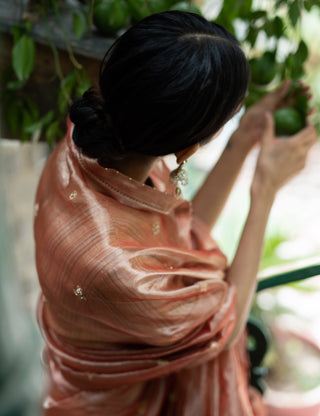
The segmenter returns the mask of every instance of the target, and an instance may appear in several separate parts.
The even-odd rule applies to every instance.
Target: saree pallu
[[[72,140],[72,127],[70,123],[67,136],[50,155],[39,182],[35,208],[35,233],[37,269],[42,290],[37,309],[38,322],[46,343],[45,354],[50,384],[44,404],[44,415],[49,416],[174,416],[249,416],[265,414],[260,395],[248,387],[248,363],[245,334],[232,348],[225,348],[235,323],[235,290],[225,279],[227,260],[204,225],[193,216],[190,203],[175,196],[173,186],[169,185],[169,172],[162,160],[155,166],[150,176],[154,187],[144,185],[112,169],[104,169],[95,160],[87,158],[77,149]]]

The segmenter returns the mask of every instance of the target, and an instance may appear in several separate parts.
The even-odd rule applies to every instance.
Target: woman
[[[50,384],[44,407],[46,415],[86,416],[173,415],[178,416],[265,415],[260,395],[248,387],[248,365],[244,331],[256,284],[256,278],[267,219],[277,190],[302,168],[309,149],[315,141],[314,127],[309,126],[288,140],[281,142],[274,138],[271,111],[285,103],[289,82],[250,109],[244,117],[218,162],[191,204],[183,200],[176,188],[180,179],[185,179],[181,167],[171,175],[160,156],[175,153],[179,165],[189,158],[201,145],[212,139],[240,107],[245,96],[249,77],[248,64],[236,40],[223,28],[196,15],[182,12],[166,12],[146,18],[119,38],[105,57],[98,90],[91,89],[71,107],[68,134],[49,157],[40,181],[36,199],[35,237],[38,274],[43,293],[38,305],[38,319],[45,341]],[[216,221],[248,152],[258,141],[262,144],[251,188],[251,206],[235,258],[230,266],[209,233]]]

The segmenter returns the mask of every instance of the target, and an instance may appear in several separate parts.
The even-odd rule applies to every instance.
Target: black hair
[[[193,13],[174,11],[151,15],[130,28],[116,40],[106,54],[101,65],[99,89],[90,89],[70,108],[70,118],[75,124],[73,139],[86,155],[97,159],[102,163],[108,160],[114,160],[134,152],[155,156],[165,155],[179,151],[193,144],[205,142],[222,127],[243,102],[249,82],[249,66],[244,54],[234,36],[221,26]]]

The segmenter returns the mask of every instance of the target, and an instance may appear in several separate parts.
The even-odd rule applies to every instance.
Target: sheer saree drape
[[[247,370],[248,366],[244,337],[231,349],[223,350],[234,325],[235,290],[224,280],[227,264],[225,258],[202,223],[193,217],[190,203],[174,196],[174,191],[169,184],[169,171],[161,161],[150,175],[155,188],[143,185],[111,169],[104,169],[94,160],[84,157],[73,144],[70,125],[66,139],[61,142],[49,157],[41,177],[36,198],[35,235],[37,268],[42,291],[38,306],[38,321],[46,343],[45,354],[50,383],[44,405],[44,414],[50,416],[131,416],[135,415],[158,416],[247,416],[265,414],[260,398],[256,393],[249,392]]]

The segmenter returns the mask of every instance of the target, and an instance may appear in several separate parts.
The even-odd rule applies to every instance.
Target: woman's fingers
[[[278,140],[274,137],[273,126],[273,119],[270,113],[267,113],[265,130],[263,135],[260,152],[257,164],[255,180],[267,182],[275,192],[281,187],[290,179],[302,170],[305,165],[307,156],[311,148],[317,141],[316,129],[311,125],[307,126],[297,134],[284,140]]]
[[[290,79],[286,79],[275,91],[269,93],[264,97],[262,98],[261,103],[265,108],[266,110],[273,111],[280,106],[282,101],[285,100],[286,96],[288,95],[289,89],[291,85],[291,81]]]
[[[291,143],[295,143],[299,144],[300,143],[303,145],[313,145],[317,140],[317,134],[316,130],[314,126],[309,124],[299,132],[293,136],[290,137],[289,140]]]
[[[314,106],[312,107],[307,111],[307,115],[308,117],[311,116],[317,112],[317,107]]]
[[[280,100],[286,97],[286,96],[289,91],[289,89],[292,83],[290,79],[286,79],[278,89],[276,89],[274,93],[278,100]]]

